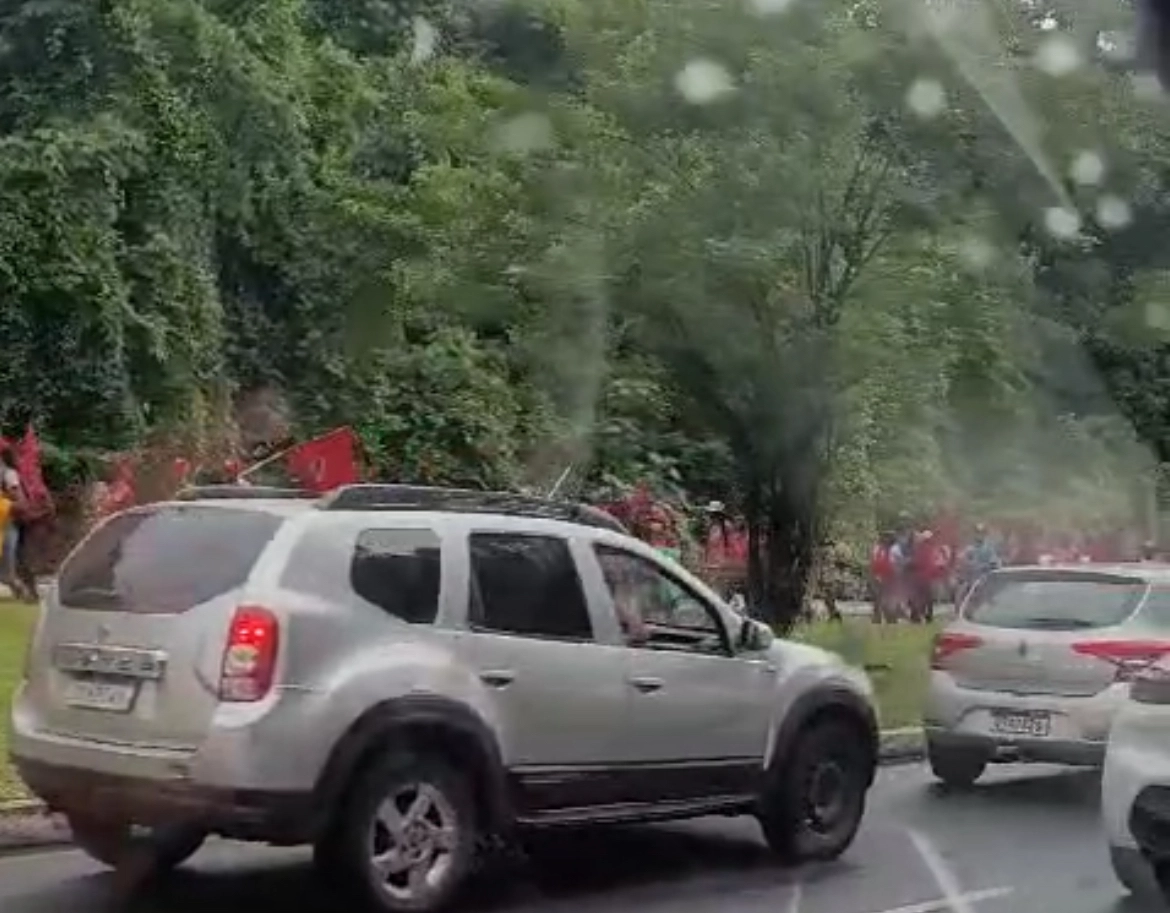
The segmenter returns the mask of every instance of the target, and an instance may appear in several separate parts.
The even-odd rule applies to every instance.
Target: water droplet
[[[1136,73],[1131,75],[1131,82],[1135,95],[1139,100],[1148,101],[1160,100],[1162,96],[1161,84],[1156,76],[1148,73]]]
[[[1098,186],[1104,178],[1106,170],[1104,160],[1098,153],[1087,150],[1077,154],[1070,169],[1070,175],[1074,182],[1083,186]]]
[[[731,75],[723,65],[707,59],[697,59],[688,63],[675,77],[675,87],[684,98],[694,104],[709,104],[733,92],[735,88]]]
[[[1114,63],[1125,63],[1134,59],[1136,53],[1135,42],[1132,35],[1124,32],[1114,31],[1107,31],[1097,34],[1096,46],[1104,58]]]
[[[1065,35],[1053,35],[1042,42],[1037,50],[1035,60],[1037,67],[1052,76],[1059,77],[1068,75],[1075,71],[1081,66],[1082,60],[1081,52],[1073,41]]]
[[[1059,239],[1073,239],[1080,233],[1081,221],[1079,214],[1074,210],[1067,207],[1060,206],[1047,208],[1044,214],[1045,225],[1050,234]]]
[[[991,265],[995,258],[995,249],[985,238],[973,235],[962,240],[959,245],[958,251],[960,259],[965,267],[973,271],[983,271]]]
[[[497,126],[494,132],[492,146],[498,151],[514,154],[529,154],[551,148],[555,142],[555,135],[553,127],[548,117],[540,112],[526,112],[510,118]]]
[[[1114,194],[1106,194],[1099,198],[1096,209],[1096,217],[1099,224],[1106,229],[1120,229],[1129,225],[1132,220],[1132,211],[1128,202]]]
[[[438,30],[426,19],[422,17],[416,17],[412,20],[413,40],[411,52],[411,62],[415,64],[421,64],[432,58],[437,50],[439,39]]]
[[[918,78],[911,86],[906,95],[906,105],[917,115],[925,119],[934,117],[941,113],[946,107],[947,100],[945,91],[942,85],[936,79]]]
[[[754,12],[762,16],[782,13],[788,11],[798,0],[748,0],[748,4]]]

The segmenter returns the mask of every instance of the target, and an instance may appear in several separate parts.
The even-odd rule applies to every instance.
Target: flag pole
[[[298,442],[263,459],[250,466],[236,476],[236,481],[246,481],[248,476],[254,472],[283,458],[296,449],[304,442]]]
[[[566,467],[560,476],[551,488],[546,496],[547,499],[551,499],[556,496],[572,472],[574,466],[571,462]]]

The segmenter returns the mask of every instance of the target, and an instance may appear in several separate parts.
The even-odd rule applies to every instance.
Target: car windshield
[[[1007,628],[1059,630],[1077,630],[1109,627],[1122,623],[1133,613],[1147,589],[1144,581],[1100,575],[1019,575],[1003,574],[988,576],[975,588],[963,610],[965,619],[983,625]]]

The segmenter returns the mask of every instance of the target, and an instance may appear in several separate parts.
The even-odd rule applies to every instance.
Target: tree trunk
[[[790,486],[776,492],[768,503],[765,565],[766,601],[772,612],[771,622],[781,631],[788,631],[801,616],[813,566],[816,538],[817,521],[814,498],[801,496]]]

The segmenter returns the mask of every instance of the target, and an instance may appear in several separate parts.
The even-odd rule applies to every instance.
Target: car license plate
[[[65,703],[73,707],[119,713],[125,713],[131,710],[137,690],[137,684],[132,682],[114,682],[85,679],[75,679],[68,683],[65,694]]]
[[[1046,713],[1025,713],[997,712],[992,715],[992,731],[997,734],[1033,737],[1041,738],[1049,736],[1051,727],[1050,715]]]

